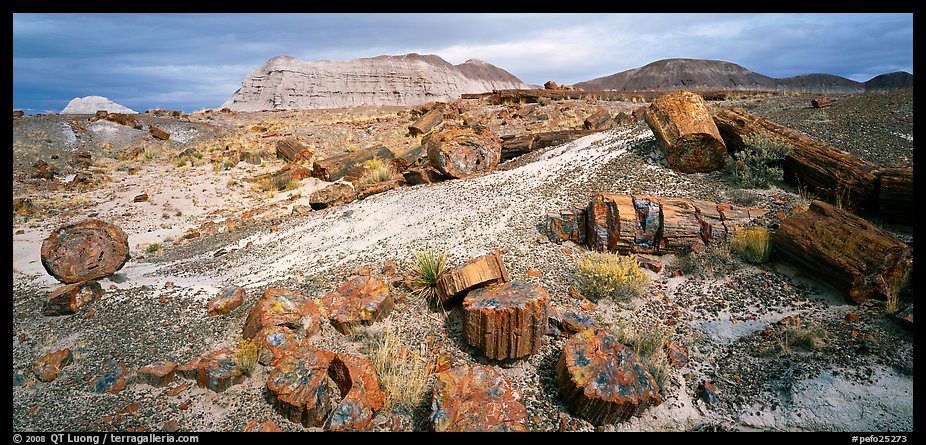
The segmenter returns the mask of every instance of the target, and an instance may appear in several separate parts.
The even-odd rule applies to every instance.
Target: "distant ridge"
[[[235,111],[258,111],[268,109],[306,109],[329,108],[363,105],[416,105],[428,102],[457,100],[463,93],[480,93],[500,89],[524,89],[529,88],[521,80],[502,69],[481,60],[472,59],[458,65],[453,65],[436,55],[421,55],[412,53],[404,55],[389,55],[343,61],[323,60],[308,62],[289,56],[275,56],[247,75],[241,86],[222,106]]]
[[[865,82],[864,85],[866,91],[877,90],[913,88],[913,75],[904,71],[897,71],[899,72],[888,73],[879,75]]]
[[[910,76],[909,82],[897,73],[879,76],[865,83],[857,82],[840,76],[829,74],[807,74],[784,78],[774,78],[757,73],[731,62],[715,60],[675,58],[655,61],[644,66],[624,71],[611,75],[577,83],[574,85],[585,90],[654,91],[664,91],[681,89],[700,90],[750,90],[837,93],[851,93],[886,88],[890,85],[912,85],[912,75],[900,72]],[[883,80],[873,82],[883,76],[894,76]]]

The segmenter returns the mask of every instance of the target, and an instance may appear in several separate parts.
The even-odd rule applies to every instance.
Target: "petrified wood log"
[[[336,354],[332,359],[328,369],[328,375],[337,385],[341,401],[332,409],[326,428],[327,431],[371,431],[373,427],[373,420],[375,412],[381,408],[385,401],[386,396],[380,389],[380,382],[374,367],[370,361],[364,358],[348,354]]]
[[[798,187],[806,187],[810,191],[832,202],[839,198],[848,204],[849,209],[862,210],[875,210],[873,205],[876,199],[878,166],[844,151],[837,149],[790,128],[782,126],[738,108],[721,111],[713,118],[728,147],[734,152],[741,150],[745,147],[744,137],[757,135],[765,136],[771,140],[789,144],[792,148],[785,158],[783,165],[785,180]]]
[[[152,124],[153,125],[149,125],[149,131],[151,135],[157,139],[162,140],[167,140],[170,138],[170,134],[166,131]]]
[[[440,131],[430,133],[423,142],[423,149],[427,153],[430,164],[443,174],[455,178],[464,178],[493,168],[501,161],[501,144],[499,138],[490,130],[486,127],[474,128],[462,128],[450,125],[445,127]]]
[[[484,352],[487,357],[497,360],[522,357],[539,352],[546,329],[549,297],[548,292],[541,287],[518,281],[512,281],[489,287],[479,288],[469,292],[463,300],[463,322],[464,338],[468,344],[477,347]]]
[[[912,224],[914,220],[914,210],[917,208],[914,203],[913,170],[912,166],[907,168],[885,168],[880,170],[878,174],[880,181],[878,203],[880,216],[888,221],[907,224]]]
[[[702,97],[687,91],[679,91],[656,98],[646,110],[644,117],[665,152],[668,164],[675,170],[686,173],[715,171],[724,168],[727,152],[725,144]]]
[[[560,336],[570,336],[591,327],[597,326],[599,324],[583,310],[564,306],[559,306],[551,305],[548,310],[548,318],[547,335]]]
[[[733,230],[766,213],[768,209],[744,208],[717,204],[709,201],[635,195],[618,195],[606,193],[597,193],[585,208],[577,207],[571,210],[548,213],[541,229],[552,242],[560,242],[567,240],[586,245],[593,250],[627,253],[650,253],[660,255],[670,253],[686,253],[708,245],[722,243]]]
[[[59,227],[44,240],[41,249],[41,258],[43,266],[48,273],[60,281],[68,284],[96,279],[110,275],[122,268],[129,258],[129,248],[127,235],[117,226],[98,220],[85,220],[80,222]]]
[[[56,379],[59,375],[60,369],[69,364],[73,361],[73,355],[69,348],[65,348],[45,355],[34,363],[33,372],[40,381],[45,382],[49,382]]]
[[[561,130],[549,132],[534,133],[506,138],[502,141],[501,148],[501,160],[506,161],[527,153],[531,151],[553,146],[564,144],[585,136],[599,132],[600,130]]]
[[[274,407],[285,417],[291,421],[300,423],[307,427],[319,427],[323,425],[332,407],[332,398],[337,390],[328,380],[328,369],[333,353],[320,351],[310,344],[306,342],[280,359],[268,377],[266,384]]]
[[[74,283],[57,289],[50,295],[44,306],[43,314],[47,316],[68,315],[76,313],[79,308],[88,303],[99,299],[103,292],[102,287],[97,281],[86,281],[84,282]]]
[[[584,128],[587,130],[594,130],[605,129],[610,128],[610,125],[605,125],[610,123],[611,119],[610,113],[606,110],[601,110],[587,117],[584,121]]]
[[[397,174],[396,176],[389,180],[373,183],[360,184],[356,186],[357,194],[357,198],[361,200],[373,195],[385,192],[392,189],[400,186],[404,183],[404,179],[402,175]]]
[[[245,297],[245,291],[244,287],[232,285],[224,288],[213,298],[207,302],[207,315],[214,316],[228,313],[242,304]]]
[[[283,326],[300,331],[308,336],[312,335],[320,328],[320,314],[317,306],[309,297],[287,290],[275,288],[270,288],[265,291],[261,298],[257,301],[248,314],[242,333],[244,339],[251,339],[263,328],[269,326]]]
[[[342,334],[349,335],[360,326],[369,325],[388,316],[394,307],[394,303],[389,289],[379,277],[368,275],[361,275],[352,278],[339,287],[336,292],[326,295],[323,300],[327,315],[332,325]]]
[[[138,381],[157,387],[163,387],[172,382],[175,375],[175,370],[177,367],[177,363],[168,361],[164,361],[145,366],[139,368],[137,372]]]
[[[445,271],[437,280],[436,284],[439,298],[442,305],[448,305],[467,292],[479,286],[509,281],[508,275],[499,253],[490,254],[471,259],[462,265]]]
[[[275,148],[276,148],[276,156],[281,158],[288,162],[305,162],[310,163],[315,162],[315,157],[313,153],[299,141],[294,138],[286,138],[277,141]]]
[[[813,201],[807,211],[796,213],[782,221],[779,227],[772,235],[773,248],[777,256],[798,266],[837,288],[846,291],[852,300],[859,303],[874,295],[896,297],[910,283],[913,259],[912,249],[889,233],[853,214],[820,201]]]
[[[428,163],[426,165],[417,167],[410,168],[403,172],[403,178],[406,183],[410,185],[426,184],[443,181],[445,177]]]
[[[309,200],[311,208],[315,210],[321,210],[334,205],[347,203],[357,199],[357,193],[354,188],[350,183],[336,182],[325,187],[324,189],[318,190],[312,193]]]
[[[486,432],[527,431],[527,410],[520,401],[520,395],[511,386],[508,380],[493,367],[480,365],[463,365],[437,374],[433,391],[430,421],[435,432]]]
[[[221,392],[235,384],[241,383],[244,379],[244,375],[241,369],[236,363],[234,359],[235,350],[227,349],[220,349],[211,352],[201,357],[198,363],[196,377],[197,386],[208,388],[216,392]]]
[[[135,114],[110,113],[105,116],[106,120],[114,122],[123,125],[129,126],[134,128],[138,128],[137,120]]]
[[[443,112],[440,107],[436,107],[422,116],[415,122],[408,127],[411,136],[423,135],[431,131],[432,129],[443,121]]]
[[[662,401],[656,381],[647,368],[630,348],[620,343],[612,330],[593,327],[575,334],[567,341],[556,367],[558,387],[561,399],[572,413],[583,418],[596,425],[608,424],[626,420],[635,415],[639,416],[647,407],[659,405]]]
[[[360,178],[364,171],[365,163],[375,158],[382,160],[385,162],[395,158],[395,154],[388,148],[383,145],[379,145],[369,148],[357,150],[356,151],[319,160],[315,162],[314,170],[316,170],[315,177],[327,181],[336,181],[343,178],[352,181]]]
[[[829,97],[823,96],[824,97],[819,97],[812,100],[811,103],[813,108],[821,108],[828,107],[833,105]]]

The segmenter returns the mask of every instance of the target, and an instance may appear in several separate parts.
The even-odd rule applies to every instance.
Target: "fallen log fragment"
[[[591,130],[606,129],[611,127],[606,125],[611,121],[610,113],[606,110],[601,110],[587,117],[584,121],[584,128],[587,130]]]
[[[805,187],[811,192],[831,202],[842,200],[851,211],[875,210],[878,166],[849,153],[835,148],[797,131],[752,114],[740,108],[732,108],[720,112],[713,118],[727,146],[735,153],[746,148],[745,138],[762,135],[773,141],[789,144],[792,148],[783,161],[784,178],[787,182],[797,187]]]
[[[910,284],[913,262],[912,249],[889,233],[853,214],[820,201],[813,201],[807,211],[796,213],[782,221],[779,227],[772,235],[772,244],[776,256],[798,266],[831,285],[846,292],[854,302],[860,303],[875,295],[891,298],[899,297],[900,293]]]
[[[527,431],[527,410],[520,401],[521,397],[501,372],[490,366],[474,364],[459,366],[437,374],[432,397],[430,420],[433,430],[437,432],[502,432]]]
[[[412,137],[426,134],[443,121],[443,112],[440,107],[436,107],[422,116],[415,122],[408,127],[409,132]]]
[[[389,161],[396,157],[390,149],[383,145],[376,146],[315,161],[314,172],[315,177],[329,182],[333,182],[342,179],[353,181],[361,177],[365,168],[364,164],[369,161],[375,158],[385,161]]]
[[[644,113],[645,120],[652,130],[658,142],[665,152],[666,161],[674,170],[685,173],[710,172],[724,168],[727,155],[727,148],[714,122],[703,98],[696,94],[686,91],[677,91],[660,97],[654,100]]]
[[[912,225],[914,221],[914,214],[916,207],[914,203],[913,167],[905,168],[885,168],[878,172],[880,182],[878,200],[879,216],[888,221]]]
[[[546,330],[549,297],[548,292],[538,285],[531,285],[521,281],[513,281],[493,286],[476,289],[468,293],[463,301],[464,316],[463,321],[464,338],[468,344],[476,347],[483,351],[487,357],[498,360],[522,357],[538,353]]]
[[[501,161],[506,161],[538,149],[564,144],[575,140],[582,137],[596,133],[603,130],[561,130],[549,132],[539,133],[534,133],[523,135],[503,138],[501,145]]]
[[[832,106],[833,104],[829,97],[823,96],[824,97],[819,97],[812,100],[811,103],[813,108],[822,108]]]
[[[303,162],[310,163],[315,162],[315,157],[313,153],[299,141],[293,138],[286,138],[276,142],[276,156],[281,158],[290,163],[295,162]]]
[[[465,293],[479,286],[509,281],[507,271],[502,261],[500,253],[496,252],[492,254],[481,256],[468,261],[462,265],[445,271],[438,279],[436,283],[439,298],[442,305],[447,305]]]
[[[454,178],[464,178],[493,169],[501,161],[501,144],[499,138],[490,130],[486,127],[474,128],[465,128],[453,126],[445,126],[441,131],[430,133],[423,142],[423,149],[427,154],[430,164],[444,175]]]

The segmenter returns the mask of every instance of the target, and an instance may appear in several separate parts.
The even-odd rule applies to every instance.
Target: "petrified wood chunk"
[[[197,369],[197,374],[196,381],[198,386],[208,388],[216,392],[221,392],[235,384],[241,383],[244,379],[244,375],[241,369],[236,363],[234,359],[235,351],[230,349],[221,349],[211,352],[201,357]]]
[[[656,98],[646,110],[644,117],[666,154],[666,160],[673,169],[684,173],[707,172],[723,169],[727,155],[726,146],[702,97],[687,91],[679,91]]]
[[[207,312],[209,316],[214,316],[222,314],[227,314],[242,304],[245,297],[245,289],[240,286],[232,285],[224,288],[214,297],[207,302]]]
[[[177,367],[177,363],[167,361],[163,361],[139,368],[137,372],[138,381],[157,387],[163,387],[173,381],[174,372]]]
[[[821,96],[823,97],[818,97],[812,100],[811,103],[813,108],[822,108],[832,106],[833,104],[829,97],[825,96]]]
[[[584,128],[587,130],[591,130],[606,129],[611,127],[613,125],[606,125],[606,124],[612,123],[610,113],[606,110],[601,110],[591,115],[584,120]]]
[[[889,233],[853,214],[820,201],[813,201],[807,211],[796,213],[782,221],[779,227],[772,235],[772,244],[776,255],[785,260],[791,262],[837,288],[846,291],[852,300],[859,304],[874,295],[896,297],[910,284],[913,264],[912,249]]]
[[[272,366],[292,348],[299,345],[304,336],[282,326],[267,326],[260,330],[253,340],[259,349],[258,362],[264,365]]]
[[[375,158],[384,161],[390,161],[395,158],[394,153],[387,147],[383,145],[377,145],[372,147],[358,150],[343,154],[326,158],[315,162],[313,175],[318,178],[329,182],[344,179],[350,181],[356,180],[362,176],[365,168],[365,163]]]
[[[73,356],[69,348],[65,348],[45,355],[34,363],[33,372],[40,381],[49,382],[56,379],[59,375],[60,369],[73,361]]]
[[[388,316],[394,305],[390,290],[379,277],[368,275],[360,275],[352,278],[346,282],[333,293],[326,295],[323,300],[326,308],[328,317],[334,327],[343,334],[348,335],[362,325],[369,325]]]
[[[372,195],[382,193],[397,187],[401,186],[404,181],[401,175],[397,174],[396,176],[389,180],[373,183],[359,184],[356,188],[357,194],[357,198],[362,200]]]
[[[170,134],[166,131],[154,125],[149,125],[149,130],[150,134],[157,139],[162,140],[167,140],[170,138]]]
[[[551,305],[548,310],[548,324],[546,334],[556,336],[570,336],[591,327],[597,326],[597,322],[584,311],[562,306]]]
[[[559,243],[567,240],[579,244],[584,244],[586,239],[586,231],[587,225],[585,207],[578,207],[572,210],[565,210],[558,212],[551,212],[547,214],[544,230],[551,241]]]
[[[502,261],[500,253],[495,253],[482,256],[472,259],[461,265],[445,271],[437,280],[436,284],[441,304],[446,305],[467,292],[479,286],[509,281],[507,271]]]
[[[503,138],[501,145],[501,160],[506,161],[535,150],[567,143],[582,137],[602,131],[597,129],[590,130],[562,130],[547,132],[529,134]]]
[[[428,184],[442,181],[446,179],[442,174],[432,167],[426,162],[423,166],[409,168],[402,173],[404,181],[409,185]]]
[[[463,365],[437,374],[433,391],[431,421],[434,432],[480,432],[527,431],[526,421],[527,415],[526,409],[520,401],[520,395],[511,386],[508,380],[495,367],[480,365]]]
[[[136,116],[135,114],[110,113],[105,116],[106,120],[114,122],[123,125],[129,126],[134,128],[138,127]]]
[[[259,422],[256,420],[250,420],[246,426],[243,432],[283,432],[272,420],[268,420],[263,422]]]
[[[806,187],[810,191],[831,201],[840,199],[848,203],[850,209],[873,210],[873,204],[876,198],[878,166],[844,151],[837,149],[790,128],[782,126],[738,108],[720,111],[714,118],[721,135],[729,148],[735,152],[743,149],[745,145],[743,138],[757,135],[766,137],[773,141],[789,144],[792,148],[785,158],[783,166],[785,180],[795,186]]]
[[[357,199],[357,193],[354,188],[350,183],[335,182],[327,186],[323,189],[315,191],[311,194],[309,199],[311,208],[315,210],[320,210],[331,206],[350,202]]]
[[[408,127],[411,136],[423,135],[431,131],[432,129],[443,121],[443,112],[440,107],[436,107],[422,116],[415,122]]]
[[[111,362],[100,377],[94,382],[94,391],[98,393],[106,392],[116,394],[125,388],[127,381],[125,377],[126,369],[125,363]]]
[[[646,408],[662,403],[657,383],[647,368],[630,348],[620,343],[612,330],[593,327],[573,335],[567,342],[557,364],[557,379],[561,399],[571,412],[596,425],[608,424],[626,420],[635,415],[639,416]]]
[[[280,325],[303,332],[308,336],[313,335],[320,327],[320,314],[317,306],[309,297],[287,290],[276,288],[270,288],[265,291],[261,298],[257,301],[248,314],[242,333],[244,339],[253,338],[263,327]]]
[[[68,315],[76,313],[79,308],[88,303],[99,299],[102,295],[103,290],[100,284],[95,281],[86,281],[75,283],[56,289],[49,297],[44,306],[43,314],[47,316]]]
[[[430,163],[443,174],[455,178],[464,178],[493,168],[501,161],[501,143],[497,136],[486,127],[476,128],[462,128],[454,126],[448,126],[440,131],[430,133],[423,142],[423,148],[427,153]]]
[[[85,220],[80,222],[59,227],[44,240],[41,249],[41,257],[42,263],[47,272],[58,280],[68,284],[96,279],[110,275],[122,268],[129,258],[128,236],[117,226],[98,220]]]
[[[386,396],[380,389],[380,381],[371,362],[365,358],[347,354],[334,354],[327,371],[328,375],[337,385],[339,392],[340,402],[333,408],[326,426],[326,431],[371,431],[373,427],[373,419],[375,412],[383,406]]]
[[[293,138],[286,138],[281,140],[277,141],[275,148],[276,148],[276,155],[289,163],[305,161],[310,163],[315,162],[315,157],[313,153],[299,141]]]
[[[880,216],[886,220],[899,223],[910,224],[914,223],[914,212],[917,207],[914,203],[913,167],[905,168],[885,168],[878,172],[880,183],[878,202]]]
[[[518,281],[511,281],[496,286],[479,288],[469,292],[463,300],[464,317],[463,321],[464,337],[467,343],[480,349],[490,358],[498,360],[521,357],[539,352],[546,329],[549,295],[542,287]]]

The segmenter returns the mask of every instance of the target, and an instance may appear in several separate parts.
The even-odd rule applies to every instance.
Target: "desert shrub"
[[[742,189],[730,189],[725,193],[728,202],[743,207],[751,207],[756,205],[758,201],[758,196],[752,192]]]
[[[640,268],[639,263],[632,257],[609,253],[589,253],[578,261],[576,276],[577,290],[587,297],[593,300],[608,298],[619,300],[629,299],[643,294],[649,284],[649,278]]]
[[[429,301],[433,301],[437,295],[437,280],[447,267],[447,251],[437,251],[429,248],[414,254],[415,262],[413,265],[415,276],[411,283],[412,291],[419,296]]]
[[[259,347],[249,339],[244,339],[238,344],[233,356],[233,359],[236,365],[245,375],[250,376],[256,367],[259,355]]]
[[[159,251],[161,247],[160,243],[155,242],[155,243],[148,244],[145,249],[145,252],[150,254]]]
[[[175,160],[174,165],[177,167],[182,167],[186,165],[191,162],[190,158],[187,156],[181,156]]]
[[[377,157],[375,157],[363,163],[367,170],[358,182],[363,183],[377,183],[389,180],[396,175],[396,169],[389,163]]]
[[[735,258],[731,254],[731,250],[729,245],[725,243],[709,245],[706,249],[696,252],[691,252],[677,256],[677,262],[675,267],[686,275],[708,277],[714,277],[734,271],[738,265]]]
[[[732,175],[733,183],[739,186],[751,188],[766,188],[770,182],[783,180],[783,170],[775,165],[783,160],[792,147],[790,144],[773,140],[763,135],[743,136],[744,148],[735,154],[736,159],[728,158],[728,170]]]
[[[771,249],[770,232],[766,227],[754,226],[752,227],[741,227],[736,229],[730,242],[730,246],[733,251],[750,263],[761,264],[768,260]]]
[[[380,379],[380,385],[386,396],[383,410],[388,413],[399,411],[410,412],[421,403],[427,389],[429,375],[426,361],[418,354],[412,352],[404,346],[401,340],[401,332],[396,329],[389,329],[379,335],[366,337],[370,340],[370,359]]]

